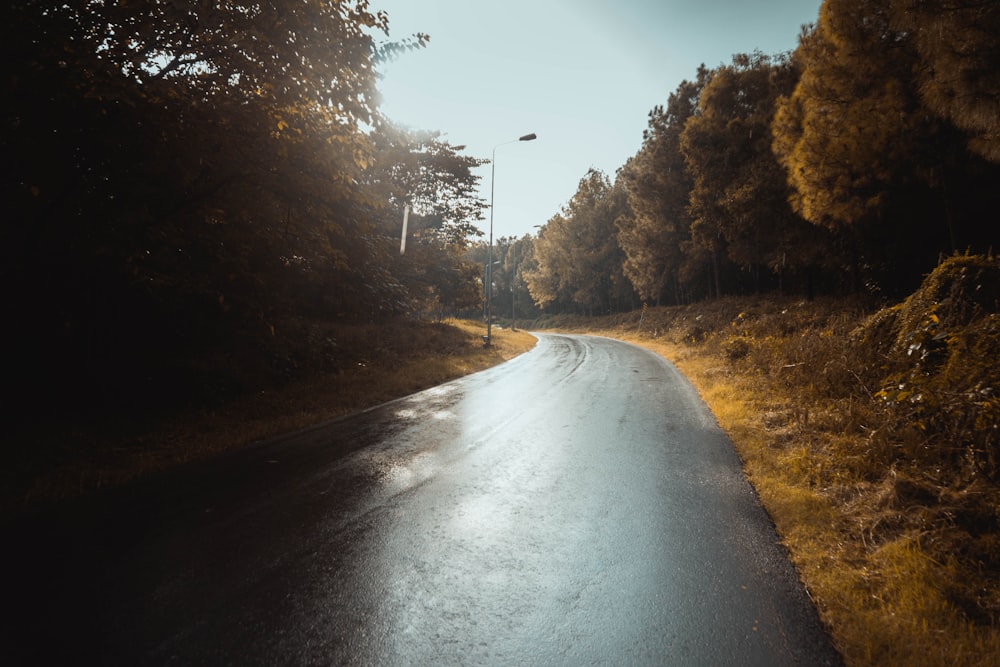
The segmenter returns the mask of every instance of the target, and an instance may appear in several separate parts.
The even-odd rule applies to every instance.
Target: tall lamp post
[[[493,211],[495,184],[495,157],[497,148],[503,145],[524,141],[530,141],[537,138],[536,133],[530,133],[522,136],[515,140],[501,143],[494,147],[492,151],[491,168],[491,191],[488,265],[492,270],[493,222]],[[492,343],[492,275],[490,270],[487,276],[487,333],[484,339],[484,347],[490,347]]]
[[[516,331],[516,277],[517,269],[516,246],[516,236],[511,245],[513,264],[511,279],[512,305],[512,323],[511,327],[512,331]]]

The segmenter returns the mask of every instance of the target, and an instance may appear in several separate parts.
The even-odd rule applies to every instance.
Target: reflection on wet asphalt
[[[250,447],[243,451],[6,528],[17,547],[7,568],[9,599],[0,647],[3,664],[56,662],[122,664],[344,664],[349,665],[532,664],[824,665],[840,662],[741,470],[734,450],[694,392],[672,366],[646,351],[608,339],[543,334],[535,350],[505,365],[326,425]]]

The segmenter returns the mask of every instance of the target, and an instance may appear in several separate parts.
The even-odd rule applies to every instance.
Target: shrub
[[[744,358],[748,355],[751,346],[746,337],[731,337],[724,343],[724,352],[727,359],[731,361],[739,360]]]
[[[893,341],[886,351],[886,374],[876,395],[889,409],[893,423],[900,429],[905,425],[919,430],[936,458],[966,476],[984,474],[995,480],[1000,479],[1000,368],[996,362],[1000,357],[1000,262],[992,257],[956,256],[941,264],[915,293],[900,306],[893,322]]]

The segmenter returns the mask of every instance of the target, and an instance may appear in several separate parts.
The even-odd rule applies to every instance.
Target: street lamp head
[[[523,136],[519,137],[519,141],[528,141],[535,140],[537,137],[535,133],[531,133]]]

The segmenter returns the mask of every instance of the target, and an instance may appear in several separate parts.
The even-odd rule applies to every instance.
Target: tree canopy
[[[719,263],[723,256],[749,275],[759,289],[762,273],[777,275],[786,270],[807,267],[816,262],[818,252],[816,240],[809,227],[788,205],[789,193],[782,170],[772,152],[770,127],[774,114],[775,99],[793,89],[798,75],[790,60],[784,57],[773,58],[759,54],[735,56],[731,65],[721,66],[712,72],[699,98],[698,113],[688,120],[681,136],[680,148],[692,179],[688,210],[691,217],[691,249],[712,259],[716,295],[722,291]]]
[[[945,255],[965,251],[987,252],[996,247],[996,227],[986,222],[1000,202],[995,144],[1000,116],[997,93],[998,5],[970,0],[825,0],[816,25],[803,26],[797,50],[786,55],[737,54],[730,63],[698,71],[696,80],[683,82],[662,107],[653,108],[640,150],[619,170],[618,179],[628,196],[628,210],[618,219],[618,242],[625,255],[624,272],[643,299],[658,302],[684,302],[712,295],[770,289],[865,291],[871,295],[904,294]]]
[[[649,114],[648,128],[644,131],[642,147],[623,167],[617,176],[628,197],[628,208],[618,220],[618,241],[625,255],[623,270],[643,301],[684,301],[685,268],[690,265],[682,249],[690,243],[691,220],[688,211],[689,196],[693,185],[680,148],[680,137],[688,120],[696,114],[699,96],[710,72],[702,65],[695,80],[682,82],[676,91],[670,95],[666,108],[657,105]]]
[[[892,26],[912,40],[920,64],[915,73],[916,84],[922,100],[930,110],[953,123],[967,134],[970,150],[992,162],[1000,162],[1000,69],[996,66],[1000,59],[1000,4],[981,0],[894,0],[890,5]]]
[[[4,297],[21,326],[5,333],[24,354],[13,375],[45,392],[59,375],[83,384],[108,377],[92,394],[119,393],[139,399],[148,391],[169,391],[172,382],[189,382],[205,358],[257,347],[256,361],[282,373],[296,366],[283,350],[303,317],[355,319],[414,312],[439,299],[468,303],[477,281],[459,259],[483,207],[471,169],[481,163],[433,134],[403,133],[380,115],[377,103],[377,63],[401,49],[421,46],[427,36],[385,44],[388,16],[370,9],[367,0],[209,3],[198,0],[76,1],[53,4],[24,0],[3,7],[2,147],[9,162],[2,181],[7,221],[2,232]],[[405,203],[414,205],[416,229],[411,253],[398,257],[399,225]]]
[[[926,104],[933,79],[962,75],[959,64],[931,76],[934,66],[920,46],[930,33],[943,37],[941,21],[924,12],[909,13],[906,4],[887,0],[827,0],[822,5],[818,25],[803,32],[794,59],[802,72],[794,91],[780,99],[773,129],[774,148],[792,186],[792,204],[806,219],[849,239],[853,264],[880,267],[882,272],[909,275],[908,283],[931,267],[939,254],[988,247],[990,241],[975,231],[983,226],[979,220],[995,196],[984,179],[997,171],[967,149],[970,139],[937,107]],[[968,35],[954,22],[949,22],[947,49],[965,50]],[[969,51],[978,53],[987,48],[973,38]],[[1000,109],[994,109],[993,119],[1000,117]],[[971,97],[983,99],[969,88]]]
[[[565,304],[590,314],[613,312],[634,307],[633,290],[624,275],[622,267],[624,255],[617,243],[615,225],[627,205],[625,191],[613,183],[601,172],[592,168],[580,181],[577,191],[560,213],[552,217],[542,228],[534,245],[535,268],[524,275],[533,299],[543,308],[553,304]]]

